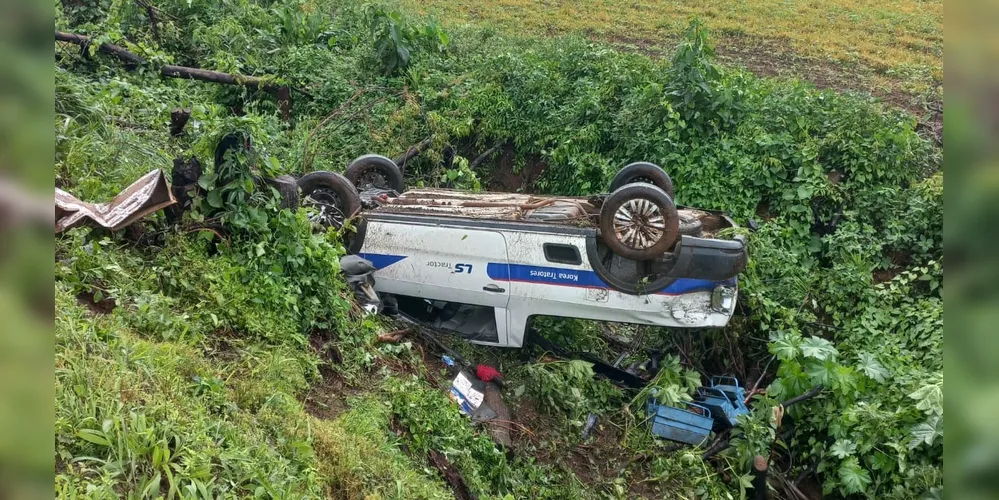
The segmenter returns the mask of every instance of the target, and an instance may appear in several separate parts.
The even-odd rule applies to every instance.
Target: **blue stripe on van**
[[[396,263],[406,258],[407,256],[386,254],[370,253],[358,253],[357,255],[371,262],[376,269],[382,269]]]
[[[488,263],[487,268],[487,275],[494,280],[586,288],[611,289],[609,285],[605,282],[593,271],[541,266],[533,266],[516,264]],[[709,291],[720,285],[735,286],[736,278],[719,282],[699,279],[678,278],[665,288],[655,293],[662,295],[675,295],[700,291]]]
[[[488,263],[486,270],[488,278],[498,281],[516,282],[573,287],[578,288],[612,289],[609,285],[605,282],[593,271],[542,266],[534,266],[518,264]],[[661,295],[676,295],[701,291],[709,291],[720,285],[735,286],[737,282],[735,278],[719,282],[699,279],[678,278],[665,288],[655,293]],[[359,253],[358,255],[370,261],[378,269],[383,269],[407,258],[407,256],[375,253]]]

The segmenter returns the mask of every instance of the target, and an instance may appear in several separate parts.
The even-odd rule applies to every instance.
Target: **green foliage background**
[[[237,129],[252,134],[260,171],[271,174],[343,169],[350,159],[371,151],[392,156],[430,136],[433,147],[406,166],[407,183],[474,185],[498,176],[493,160],[470,170],[467,159],[501,142],[514,150],[513,168],[541,171],[531,191],[572,195],[602,192],[617,168],[636,160],[655,161],[673,177],[679,204],[726,210],[744,225],[754,218],[761,227],[751,235],[750,265],[741,282],[740,317],[721,334],[738,340],[747,360],[773,359],[772,382],[739,429],[727,457],[740,475],[753,454],[781,448],[791,477],[813,464],[828,495],[903,498],[938,493],[942,486],[942,292],[943,288],[941,151],[915,133],[916,119],[859,95],[841,95],[794,81],[764,79],[715,65],[705,26],[695,21],[670,61],[622,53],[588,40],[517,38],[476,26],[444,33],[434,22],[406,16],[388,6],[360,7],[334,0],[299,3],[242,0],[157,2],[158,33],[154,35],[141,2],[115,1],[87,5],[57,4],[57,28],[121,44],[152,61],[130,72],[104,55],[82,56],[75,46],[56,46],[56,183],[83,199],[105,200],[151,168],[167,169],[175,155],[195,155],[206,161],[219,136]],[[172,492],[193,496],[358,496],[365,491],[391,497],[444,495],[441,483],[420,464],[426,449],[444,450],[478,493],[488,496],[625,494],[619,490],[583,491],[570,474],[519,458],[511,463],[458,419],[440,419],[449,403],[436,391],[385,369],[384,359],[408,355],[375,349],[370,339],[377,325],[355,318],[336,271],[341,248],[335,235],[313,235],[305,214],[279,210],[273,193],[240,180],[220,186],[210,174],[203,181],[209,193],[187,223],[216,219],[235,229],[228,240],[157,223],[144,245],[118,234],[105,239],[74,232],[57,240],[56,489],[60,495],[116,496],[126,489],[140,496]],[[335,421],[307,416],[297,398],[319,379],[320,361],[308,346],[319,330],[341,355],[336,370],[350,381],[376,374],[383,380]],[[271,78],[296,86],[290,123],[279,120],[274,96],[264,92],[158,77],[153,65],[174,63]],[[713,497],[738,491],[712,473],[698,474],[686,450],[655,459],[653,473],[687,496]],[[534,386],[528,395],[562,402],[572,421],[583,411],[613,406],[605,388],[590,387],[577,400]],[[109,316],[88,316],[73,298],[80,293],[116,299],[118,307]],[[820,384],[826,389],[818,398],[790,409],[779,429],[771,407]],[[193,109],[186,137],[167,135],[169,111],[178,106]],[[440,166],[446,143],[455,145],[461,157],[451,173]],[[552,366],[525,377],[576,380]],[[409,432],[386,438],[391,418]],[[569,333],[585,343],[592,331],[580,327]],[[346,434],[356,441],[350,450],[336,444]],[[420,452],[405,455],[399,441]]]

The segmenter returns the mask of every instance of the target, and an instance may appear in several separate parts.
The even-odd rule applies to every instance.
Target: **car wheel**
[[[601,208],[600,217],[600,228],[601,236],[607,246],[615,253],[624,258],[641,261],[652,260],[664,254],[675,242],[679,236],[679,219],[677,210],[671,198],[661,189],[653,185],[644,183],[633,183],[619,188],[609,195]]]
[[[381,189],[390,189],[400,193],[404,191],[404,181],[401,169],[389,158],[374,154],[368,154],[359,157],[351,162],[346,171],[346,178],[360,191],[374,188]]]
[[[669,196],[671,200],[674,198],[674,187],[671,179],[667,173],[660,167],[652,163],[644,162],[635,162],[626,166],[617,173],[610,184],[610,191],[613,192],[625,185],[633,183],[645,183],[652,184],[660,188]]]
[[[686,213],[678,213],[678,231],[680,235],[699,236],[702,231],[702,222],[699,218],[692,214]]]
[[[341,228],[345,220],[356,214],[361,209],[361,202],[359,194],[349,180],[342,175],[337,173],[324,171],[318,171],[307,174],[298,180],[298,186],[302,192],[301,205],[314,208],[316,213],[311,220],[316,223],[325,227]]]

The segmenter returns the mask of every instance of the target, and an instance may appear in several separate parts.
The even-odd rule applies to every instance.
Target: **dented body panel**
[[[494,308],[497,335],[489,341],[470,340],[481,344],[510,347],[522,347],[530,318],[534,316],[553,316],[682,328],[720,327],[727,324],[733,313],[737,288],[738,262],[729,266],[736,270],[730,277],[703,279],[695,277],[676,277],[653,293],[626,293],[607,282],[606,270],[594,269],[594,243],[597,229],[585,225],[540,223],[519,220],[477,219],[465,213],[455,218],[405,210],[401,213],[370,212],[365,215],[363,239],[357,253],[375,264],[375,289],[381,293]],[[741,241],[730,247],[742,250]]]

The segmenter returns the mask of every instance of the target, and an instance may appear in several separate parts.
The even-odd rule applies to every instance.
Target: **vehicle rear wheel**
[[[652,163],[646,162],[636,162],[628,165],[621,169],[615,176],[610,185],[610,191],[613,192],[625,185],[633,183],[645,183],[652,184],[660,188],[669,196],[671,200],[674,198],[674,187],[671,179],[667,173],[660,167]]]
[[[302,192],[301,205],[316,208],[317,214],[312,218],[314,222],[326,227],[341,228],[345,220],[357,213],[361,207],[361,202],[359,194],[349,180],[342,175],[334,172],[318,171],[307,174],[298,180],[298,186]]]
[[[675,242],[679,236],[679,219],[677,210],[670,196],[661,189],[653,185],[644,183],[633,183],[619,188],[609,195],[601,208],[600,217],[600,230],[602,239],[613,252],[625,258],[640,261],[653,260],[666,252]]]
[[[375,154],[367,154],[357,158],[350,163],[346,171],[346,178],[360,191],[374,188],[383,189],[390,189],[402,194],[404,187],[404,181],[401,169],[389,158]]]

